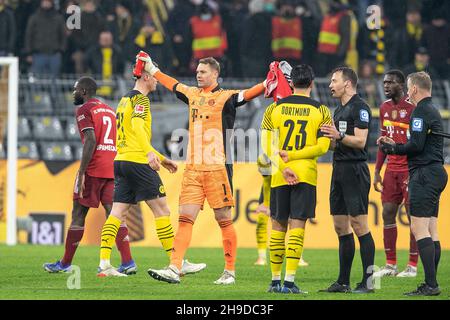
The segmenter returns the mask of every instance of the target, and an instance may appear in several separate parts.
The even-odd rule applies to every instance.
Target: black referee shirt
[[[354,128],[365,129],[369,129],[370,123],[372,117],[370,108],[367,103],[356,94],[344,105],[341,105],[335,110],[333,118],[336,127],[339,132],[343,132],[349,135],[354,135]],[[337,141],[333,156],[333,161],[368,161],[368,137],[364,149],[357,149],[346,146],[341,142]]]
[[[394,153],[400,155],[407,155],[409,169],[411,170],[434,163],[443,163],[443,150],[444,142],[442,137],[430,134],[431,131],[436,132],[443,132],[443,125],[442,118],[437,108],[433,106],[431,97],[421,100],[411,114],[410,125],[410,140],[405,144],[398,144],[395,146]]]

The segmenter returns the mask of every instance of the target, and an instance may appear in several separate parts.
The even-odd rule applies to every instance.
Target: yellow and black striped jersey
[[[328,150],[330,142],[328,138],[318,139],[324,136],[320,132],[320,127],[325,124],[332,124],[332,120],[330,111],[328,107],[306,96],[294,94],[270,105],[265,112],[261,127],[263,134],[265,130],[270,131],[270,135],[265,135],[270,141],[263,141],[263,144],[270,145],[273,150],[288,150],[289,160],[286,164],[280,164],[272,163],[272,177],[271,186],[275,187],[287,184],[283,177],[282,172],[277,169],[281,166],[291,168],[296,174],[301,182],[307,183],[313,185],[317,185],[317,158]]]
[[[116,143],[117,153],[115,160],[122,161],[128,161],[138,163],[148,163],[147,155],[150,151],[154,152],[161,160],[165,158],[151,146],[151,131],[152,119],[150,109],[150,103],[149,98],[137,90],[132,90],[120,100],[116,113],[117,133]]]

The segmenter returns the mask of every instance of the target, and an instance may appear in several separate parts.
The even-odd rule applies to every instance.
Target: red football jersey
[[[381,135],[390,137],[397,143],[405,144],[409,138],[409,127],[410,117],[414,107],[407,99],[407,97],[403,97],[396,106],[392,99],[385,101],[380,107],[380,119]],[[401,171],[408,170],[407,156],[392,155],[388,155],[387,169],[395,171]]]
[[[96,148],[87,169],[87,174],[90,176],[102,178],[114,178],[114,159],[116,155],[116,149],[115,145],[116,139],[116,116],[114,110],[109,106],[97,99],[91,99],[78,108],[76,115],[76,118],[80,135],[84,145],[84,136],[81,132],[87,129],[93,129],[96,137]]]

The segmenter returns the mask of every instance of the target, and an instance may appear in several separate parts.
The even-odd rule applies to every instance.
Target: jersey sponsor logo
[[[407,111],[405,109],[401,109],[400,112],[400,118],[402,118],[402,119],[406,117],[407,115]]]
[[[423,128],[423,119],[419,118],[413,118],[412,123],[412,131],[418,132],[422,132]]]
[[[361,111],[360,109],[360,120],[364,122],[369,122],[369,114],[367,110],[362,109]]]
[[[83,114],[77,117],[77,121],[79,122],[85,119],[85,115]]]
[[[347,122],[345,121],[339,121],[339,132],[345,133],[347,130]]]
[[[134,111],[136,114],[140,114],[144,113],[145,109],[145,107],[141,105],[136,105],[134,109]]]

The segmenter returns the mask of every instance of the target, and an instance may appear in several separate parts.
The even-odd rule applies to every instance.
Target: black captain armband
[[[380,148],[382,152],[388,155],[396,153],[395,152],[395,148],[396,146],[392,144],[385,143],[381,143],[381,144]]]

